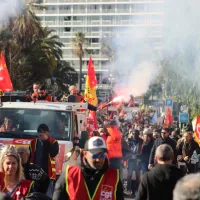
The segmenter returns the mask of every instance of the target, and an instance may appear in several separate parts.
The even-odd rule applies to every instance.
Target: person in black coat
[[[142,172],[144,173],[148,171],[149,158],[150,156],[151,150],[154,144],[154,142],[152,134],[144,134],[143,137],[143,143],[141,153],[141,164]]]
[[[27,180],[32,180],[35,182],[34,187],[36,191],[36,192],[40,192],[44,194],[46,193],[50,182],[49,176],[45,173],[43,169],[37,165],[33,164],[29,162],[30,152],[31,151],[27,148],[23,146],[20,146],[17,150],[19,155],[20,155],[22,163],[24,175]]]
[[[155,158],[157,162],[157,165],[150,171],[144,174],[143,177],[141,184],[140,184],[136,198],[136,200],[173,200],[173,191],[175,186],[177,182],[182,176],[181,170],[176,167],[176,166],[172,164],[173,156],[174,158],[173,150],[170,146],[166,144],[162,144],[156,149],[156,153]]]
[[[172,147],[174,155],[174,158],[173,163],[176,164],[177,158],[176,146],[176,142],[172,139],[169,136],[169,129],[167,128],[163,128],[161,132],[161,138],[157,138],[154,142],[154,144],[151,150],[150,156],[149,159],[149,164],[148,168],[151,169],[152,169],[153,165],[156,164],[155,159],[154,161],[156,149],[162,144],[167,144]]]

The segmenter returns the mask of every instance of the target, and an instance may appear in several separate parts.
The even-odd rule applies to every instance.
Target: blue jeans
[[[51,180],[50,181],[46,195],[51,198],[52,198],[54,190],[54,182],[55,181]]]
[[[138,160],[134,159],[135,160],[132,159],[128,160],[128,169],[127,184],[127,188],[128,192],[130,189],[134,194],[135,192],[136,191],[137,191],[139,185],[140,179],[140,169],[138,165],[137,166],[137,161]],[[136,173],[136,180],[134,181],[132,181],[132,176],[134,170]]]
[[[143,163],[142,161],[141,166],[142,172],[143,174],[149,171],[148,168],[148,163]]]

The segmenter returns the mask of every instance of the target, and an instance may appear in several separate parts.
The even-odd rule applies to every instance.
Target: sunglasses
[[[93,154],[92,157],[94,159],[102,158],[106,158],[107,154],[105,153],[101,154],[97,153],[99,154]]]
[[[160,132],[163,134],[167,134],[167,132]]]

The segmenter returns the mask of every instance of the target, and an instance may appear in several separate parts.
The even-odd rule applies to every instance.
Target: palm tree
[[[37,18],[32,10],[31,4],[25,8],[23,13],[14,18],[14,17],[10,20],[8,26],[3,29],[0,33],[0,49],[5,51],[7,66],[13,66],[10,69],[10,73],[13,84],[16,89],[23,89],[23,90],[32,85],[33,81],[39,81],[44,82],[46,78],[52,77],[53,72],[56,67],[57,63],[62,57],[62,50],[61,48],[63,44],[59,42],[59,37],[52,33],[54,31],[46,29],[41,26],[39,18]]]
[[[12,18],[10,19],[9,28],[11,31],[15,33],[17,37],[16,38],[21,45],[21,47],[26,48],[26,46],[31,44],[32,43],[33,35],[34,35],[38,37],[43,36],[43,27],[42,27],[40,22],[40,18],[35,15],[34,9],[42,9],[46,7],[34,3],[33,1],[29,1],[29,3],[27,3],[19,15],[16,16],[18,17]]]
[[[78,57],[79,57],[79,62],[80,66],[79,71],[79,90],[81,93],[82,89],[82,80],[81,82],[82,76],[82,62],[84,54],[85,50],[86,52],[86,47],[88,43],[87,39],[85,37],[85,33],[80,31],[79,31],[75,33],[75,37],[71,40],[72,50],[73,54]]]
[[[76,70],[72,67],[70,66],[69,62],[63,61],[64,60],[60,60],[57,62],[57,66],[53,72],[53,77],[56,77],[56,82],[58,86],[60,92],[67,92],[70,85],[75,85],[77,83],[78,79],[78,74]]]

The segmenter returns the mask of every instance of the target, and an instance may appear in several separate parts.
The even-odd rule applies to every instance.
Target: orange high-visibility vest
[[[103,174],[98,184],[92,197],[90,195],[88,187],[85,181],[82,173],[80,168],[76,166],[67,166],[66,171],[66,191],[68,194],[70,200],[83,200],[81,199],[88,200],[102,200],[100,199],[107,200],[116,200],[116,195],[117,187],[119,180],[119,170],[110,168]]]
[[[51,157],[49,154],[48,163],[48,175],[50,179],[55,180],[56,178],[56,172],[55,157]],[[31,151],[31,157],[30,162],[33,163],[34,163],[35,157],[35,153],[38,140],[39,139],[35,139],[31,141],[30,149]],[[50,143],[52,144],[56,142],[56,140],[55,139],[50,137]]]
[[[32,186],[34,182],[29,180],[22,180],[21,182],[15,190],[11,195],[11,198],[17,200],[21,200],[22,198],[23,197],[27,196],[30,192]],[[8,192],[5,187],[3,191],[4,192]]]

